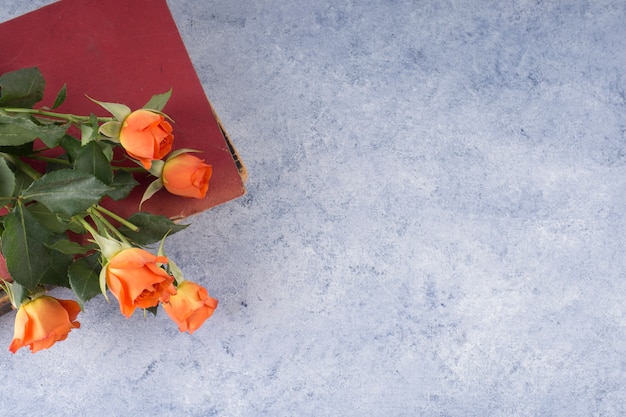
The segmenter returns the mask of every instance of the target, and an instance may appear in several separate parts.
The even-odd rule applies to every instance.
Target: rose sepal
[[[141,209],[142,204],[149,199],[157,192],[163,188],[163,183],[161,178],[159,177],[150,184],[146,189],[144,193],[140,202],[139,207]]]
[[[174,151],[168,156],[167,160],[169,160],[179,155],[186,153],[202,153],[203,151],[190,148],[181,148]]]
[[[164,249],[165,238],[169,235],[169,232],[163,236],[158,249],[158,256],[162,256],[168,259],[167,267],[169,273],[174,277],[177,286],[181,284],[184,280],[184,276],[182,270],[177,266],[175,262],[166,256]]]
[[[98,131],[109,140],[112,140],[119,144],[119,135],[121,130],[122,124],[119,120],[113,120],[104,123],[100,126]]]
[[[115,119],[121,122],[131,113],[131,109],[127,106],[123,104],[119,103],[105,102],[94,99],[88,96],[85,96],[90,100],[95,103],[99,105],[112,114]]]
[[[171,97],[173,89],[171,88],[167,92],[153,95],[149,101],[142,107],[143,109],[152,110],[162,114],[166,117],[168,116],[161,112]]]

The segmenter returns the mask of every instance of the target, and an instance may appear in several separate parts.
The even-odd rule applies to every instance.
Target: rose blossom
[[[163,167],[162,179],[164,187],[171,193],[179,196],[197,198],[204,198],[208,190],[209,185],[209,181],[212,175],[212,166],[207,164],[201,159],[188,153],[183,153],[167,160]]]
[[[80,309],[79,303],[72,300],[60,300],[53,297],[44,295],[21,305],[16,314],[14,329],[14,337],[9,347],[10,352],[14,353],[20,348],[29,346],[32,353],[51,347],[55,342],[65,340],[72,329],[80,327],[80,323],[75,321]]]
[[[187,331],[191,334],[196,330],[212,315],[218,304],[217,300],[209,296],[207,290],[198,284],[188,281],[184,281],[177,287],[177,293],[169,298],[169,301],[162,304],[164,309],[169,316],[178,326],[181,332]]]
[[[131,158],[139,160],[145,169],[150,169],[153,160],[162,159],[171,150],[174,137],[172,133],[172,126],[165,119],[162,115],[149,110],[141,109],[130,113],[123,121],[119,136],[120,142],[123,147]]]
[[[110,259],[106,267],[106,282],[109,289],[118,300],[122,314],[129,318],[136,308],[148,308],[156,306],[161,301],[167,301],[169,296],[176,293],[173,283],[173,278],[162,268],[156,263],[168,263],[168,258],[161,256],[156,256],[143,249],[137,248],[128,248],[119,252]]]

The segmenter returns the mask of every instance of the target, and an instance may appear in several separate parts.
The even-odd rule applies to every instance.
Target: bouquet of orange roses
[[[9,276],[0,276],[0,285],[8,295],[16,312],[14,336],[9,348],[12,353],[25,346],[36,352],[66,338],[71,329],[80,327],[77,317],[87,301],[101,293],[108,300],[109,291],[117,300],[122,314],[129,318],[137,308],[155,313],[160,305],[182,331],[194,332],[212,315],[218,303],[201,285],[185,280],[179,267],[163,251],[165,237],[186,228],[165,217],[141,211],[124,218],[105,206],[107,201],[122,201],[138,184],[134,175],[150,175],[155,178],[144,191],[141,204],[163,188],[170,193],[189,198],[205,198],[213,168],[204,162],[193,149],[173,150],[174,136],[171,120],[163,111],[172,91],[155,95],[140,109],[132,110],[123,104],[93,100],[111,115],[107,116],[65,114],[57,111],[67,95],[63,86],[51,107],[33,108],[43,97],[45,81],[38,68],[26,68],[0,76],[0,253],[5,260]],[[47,294],[45,290],[56,285],[73,290],[75,300],[59,300]]]

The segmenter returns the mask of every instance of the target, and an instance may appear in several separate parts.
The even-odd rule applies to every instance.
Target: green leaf
[[[110,184],[113,179],[113,171],[108,159],[104,154],[99,144],[95,141],[91,141],[80,150],[74,162],[74,168],[77,170],[90,173],[105,184]]]
[[[97,141],[97,142],[100,147],[102,152],[109,162],[109,166],[110,165],[110,161],[112,161],[114,155],[113,146],[110,142],[102,140]]]
[[[0,113],[0,146],[16,146],[25,144],[33,141],[38,138],[42,140],[49,148],[56,147],[67,131],[70,125],[69,123],[63,124],[47,124],[43,125],[35,123],[32,118],[20,116],[10,116],[5,113]]]
[[[80,141],[74,137],[69,135],[65,135],[60,141],[60,145],[66,152],[68,156],[70,161],[72,162],[76,159],[78,154],[82,148]]]
[[[157,315],[158,309],[159,306],[157,305],[153,307],[146,308],[145,311],[149,312],[155,316]]]
[[[51,109],[55,109],[59,107],[65,100],[67,95],[67,87],[65,83],[58,93],[55,100],[54,104],[53,104]]]
[[[25,301],[29,294],[29,291],[24,288],[23,286],[16,282],[12,282],[14,283],[11,283],[11,290],[13,294],[13,301],[18,309],[24,300]]]
[[[59,161],[48,161],[46,164],[45,172],[49,172],[61,169],[67,169],[72,164],[69,162],[69,158],[67,154],[62,154],[53,159],[55,159]]]
[[[31,204],[26,207],[29,212],[45,227],[54,233],[60,234],[70,229],[71,223],[71,219],[69,216],[51,212],[47,207],[42,204],[37,202],[38,203]]]
[[[65,239],[59,239],[49,246],[53,250],[69,255],[75,255],[84,254],[96,247],[92,245],[84,246],[76,242]]]
[[[0,117],[0,146],[5,147],[11,147],[25,144],[34,141],[38,136],[36,133],[20,125],[18,118],[16,118],[17,123],[7,123],[2,121],[1,114]]]
[[[48,173],[32,183],[29,188],[22,193],[22,197],[26,200],[33,200],[38,201],[45,205],[51,212],[63,214],[70,216],[77,214],[98,203],[103,196],[112,189],[106,185],[89,173],[70,169],[64,169]]]
[[[81,143],[83,146],[87,144],[92,141],[96,140],[98,136],[98,124],[97,117],[92,113],[89,119],[89,124],[85,123],[80,125],[81,135]]]
[[[51,251],[46,244],[51,242],[53,236],[51,232],[46,229],[24,208],[22,204],[18,204],[15,211],[10,213],[6,216],[4,224],[5,228],[1,238],[2,252],[7,264],[7,268],[14,281],[30,290],[34,290],[48,271],[51,264]]]
[[[101,267],[98,259],[100,254],[95,254],[79,259],[70,265],[68,272],[70,288],[73,290],[77,300],[83,309],[85,303],[96,296],[101,293],[99,282],[99,278]]]
[[[138,183],[130,172],[122,170],[118,170],[115,174],[112,182],[110,185],[114,189],[108,192],[108,196],[117,201],[123,199],[128,196],[130,192]]]
[[[94,129],[90,126],[86,124],[84,124],[80,126],[81,136],[81,143],[84,145],[95,139],[96,135],[93,133],[95,133]]]
[[[29,155],[33,153],[33,143],[29,142],[18,146],[0,146],[0,152],[8,153],[12,155],[21,156]]]
[[[16,197],[20,195],[22,191],[28,187],[32,184],[33,180],[29,175],[18,169],[15,173],[15,179],[16,179],[14,195]]]
[[[88,97],[90,100],[99,105],[112,114],[115,119],[121,122],[131,113],[131,109],[127,106],[119,103],[103,102],[94,99],[90,97]]]
[[[4,158],[0,157],[0,207],[2,207],[8,203],[12,201],[16,184],[15,175],[8,165]]]
[[[170,98],[172,94],[172,88],[170,90],[164,93],[155,95],[141,108],[151,110],[162,111],[166,105]]]
[[[38,68],[34,67],[30,68],[23,68],[16,71],[5,73],[0,77],[0,106],[7,107],[32,108],[34,104],[42,100],[44,94],[45,82],[44,78]]]
[[[73,256],[59,252],[59,251],[52,250],[50,253],[50,265],[40,282],[40,284],[56,286],[69,287],[68,269],[73,260]]]
[[[185,229],[189,225],[181,225],[175,223],[166,217],[144,212],[138,212],[128,218],[129,222],[139,227],[139,231],[135,232],[125,227],[121,227],[120,230],[123,234],[140,245],[148,245],[160,241],[166,233],[172,234]]]
[[[62,138],[64,137],[71,124],[70,122],[63,124],[57,124],[42,126],[38,126],[37,132],[38,134],[38,138],[49,148],[53,148],[57,146]]]

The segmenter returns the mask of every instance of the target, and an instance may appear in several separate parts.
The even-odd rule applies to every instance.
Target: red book
[[[173,95],[164,110],[174,121],[174,149],[191,148],[203,151],[198,155],[214,168],[208,193],[205,199],[191,199],[174,196],[162,189],[143,205],[142,210],[176,219],[186,217],[243,195],[245,190],[246,171],[206,96],[165,0],[62,0],[22,16],[0,24],[0,74],[26,67],[38,67],[46,80],[45,98],[36,106],[51,106],[58,91],[67,83],[67,99],[57,111],[66,113],[108,115],[104,110],[87,99],[86,95],[101,101],[124,103],[134,110],[142,106],[154,95],[173,89]],[[124,217],[136,212],[145,188],[154,178],[137,178],[141,183],[123,203],[107,202],[108,206]],[[7,275],[4,260],[0,258],[0,277]]]

